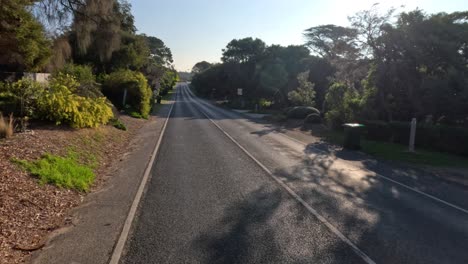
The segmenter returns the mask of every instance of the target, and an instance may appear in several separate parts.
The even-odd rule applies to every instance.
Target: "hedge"
[[[451,153],[466,156],[468,156],[468,128],[447,126],[443,125],[430,125],[418,124],[416,131],[415,145],[422,148]],[[410,122],[390,122],[388,123],[380,121],[368,121],[364,122],[366,127],[366,139],[397,143],[407,145],[409,142],[410,126]]]
[[[132,109],[137,111],[142,117],[147,118],[151,108],[151,102],[152,92],[147,82],[147,80],[142,73],[129,70],[120,70],[110,74],[110,75],[105,78],[103,85],[103,92],[116,107],[122,109],[126,106],[122,105],[123,101],[124,90],[127,89],[126,105],[129,105]]]
[[[317,124],[321,123],[321,119],[320,115],[316,113],[311,113],[313,114],[310,114],[305,118],[304,123],[309,124]]]
[[[298,107],[294,107],[287,112],[287,114],[288,118],[299,119],[303,119],[307,117],[307,116],[311,114],[315,114],[320,115],[320,111],[315,108],[311,107],[303,106],[296,106]]]

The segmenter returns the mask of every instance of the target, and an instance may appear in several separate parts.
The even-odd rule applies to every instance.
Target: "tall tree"
[[[304,35],[307,40],[306,45],[313,51],[319,55],[330,59],[341,58],[349,58],[353,59],[356,58],[358,50],[356,46],[356,41],[357,31],[353,28],[349,28],[328,24],[330,25],[324,25],[313,27],[306,29]]]
[[[50,58],[51,52],[51,42],[47,38],[43,27],[35,18],[30,11],[33,1],[21,0],[8,0],[2,2],[0,6],[0,64],[3,69],[9,71],[38,71],[43,68]]]
[[[173,59],[171,50],[168,48],[162,40],[156,37],[151,36],[147,36],[143,34],[142,36],[146,39],[150,52],[151,57],[154,58],[155,62],[160,65],[162,65],[168,67],[173,63]]]
[[[192,67],[192,74],[197,74],[202,72],[208,69],[212,66],[212,64],[206,61],[202,61],[197,63]]]
[[[254,62],[259,61],[261,57],[265,51],[266,45],[262,40],[250,38],[239,39],[235,39],[228,43],[225,49],[222,50],[223,53],[221,58],[223,62],[230,62],[241,63]]]

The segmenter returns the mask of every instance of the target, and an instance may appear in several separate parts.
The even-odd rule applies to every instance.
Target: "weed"
[[[128,113],[131,117],[136,118],[142,119],[143,117],[139,112],[133,111],[129,111]]]
[[[110,120],[109,124],[118,129],[125,131],[127,130],[127,128],[124,123],[122,123],[119,119],[115,119],[115,118]]]
[[[12,114],[10,115],[8,123],[3,117],[4,116],[0,114],[0,138],[8,138],[12,136],[14,132],[14,119]]]

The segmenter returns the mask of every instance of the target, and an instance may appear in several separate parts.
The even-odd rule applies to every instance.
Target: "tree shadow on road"
[[[255,261],[255,263],[269,263],[281,250],[275,246],[274,240],[275,240],[274,230],[270,229],[266,223],[272,216],[280,204],[282,199],[282,194],[280,190],[276,190],[272,191],[265,188],[260,188],[250,194],[237,204],[226,209],[225,215],[213,229],[197,238],[193,245],[197,249],[208,253],[206,263],[243,263]],[[213,230],[217,230],[218,234],[213,236]],[[255,247],[255,251],[251,250]]]
[[[365,154],[339,149],[317,150],[315,145],[311,144],[303,151],[308,156],[294,166],[279,169],[273,172],[279,177],[313,208],[323,215],[358,247],[379,263],[438,263],[458,261],[468,257],[467,253],[460,249],[461,241],[467,241],[465,219],[453,217],[458,213],[419,194],[376,176],[376,174],[381,174],[398,181],[442,198],[449,194],[444,188],[450,188],[452,200],[459,193],[464,193],[455,186],[441,186],[440,182],[430,177],[423,176],[416,170],[406,170],[404,166],[394,166],[370,158]]]

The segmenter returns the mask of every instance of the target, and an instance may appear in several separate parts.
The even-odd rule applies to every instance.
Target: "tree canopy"
[[[243,63],[255,61],[259,60],[265,51],[266,45],[262,40],[258,39],[248,38],[242,39],[235,39],[228,43],[225,49],[221,50],[223,51],[222,59],[223,62],[228,62]]]
[[[346,27],[335,25],[318,25],[304,30],[305,45],[284,47],[277,45],[267,46],[262,40],[253,38],[232,39],[222,51],[221,65],[210,65],[200,63],[194,66],[193,86],[209,96],[226,97],[231,100],[237,100],[236,88],[244,88],[244,98],[252,104],[264,99],[271,100],[273,108],[300,104],[317,106],[328,113],[327,117],[344,122],[364,120],[407,121],[414,117],[423,120],[430,120],[434,123],[443,123],[461,125],[468,125],[468,36],[468,12],[427,14],[418,9],[410,12],[398,12],[393,8],[382,12],[377,4],[368,9],[349,17],[350,26]],[[205,89],[201,87],[213,87]]]

